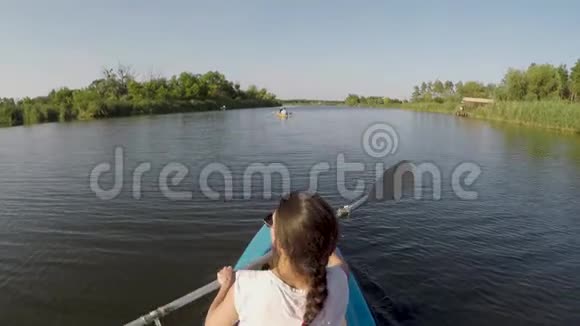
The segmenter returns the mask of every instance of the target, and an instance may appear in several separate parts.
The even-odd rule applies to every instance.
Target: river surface
[[[245,199],[243,174],[252,163],[280,163],[288,169],[292,189],[308,189],[313,165],[328,162],[329,172],[320,173],[316,189],[335,206],[348,204],[337,185],[337,160],[340,153],[346,162],[363,162],[366,170],[347,174],[344,187],[352,189],[358,180],[372,181],[376,162],[392,163],[404,159],[433,164],[441,173],[440,200],[432,200],[437,184],[426,180],[422,199],[407,198],[397,203],[370,203],[357,210],[342,226],[341,246],[381,324],[391,319],[403,325],[580,325],[580,137],[520,127],[458,118],[453,116],[397,110],[295,107],[291,119],[278,120],[270,109],[260,109],[138,117],[0,129],[0,325],[119,325],[213,280],[219,267],[234,262],[261,224],[261,220],[285,190],[281,177],[273,175],[271,200],[263,197],[261,184],[253,181],[249,199]],[[113,162],[116,147],[123,148],[123,178],[119,194],[108,200],[99,198],[90,185],[91,170],[101,163]],[[377,122],[387,122],[397,132],[398,144],[390,155],[377,158],[367,154],[362,143],[365,129]],[[223,163],[233,176],[232,199],[224,200],[225,184],[215,172],[207,182],[222,198],[215,200],[204,195],[198,181],[201,172],[211,163]],[[482,169],[474,184],[463,184],[465,190],[477,192],[477,200],[461,199],[452,186],[452,172],[463,162],[471,162]],[[164,325],[200,325],[211,298],[207,298],[165,319]],[[175,185],[170,174],[168,187],[159,186],[163,167],[170,164],[188,169],[187,178]],[[151,170],[144,173],[139,193],[133,191],[133,172],[140,163],[150,163]],[[110,189],[116,179],[108,172],[100,178],[99,188]],[[181,201],[168,191],[181,191]]]

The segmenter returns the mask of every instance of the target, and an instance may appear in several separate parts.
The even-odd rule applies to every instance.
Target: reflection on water
[[[554,131],[544,130],[535,128],[525,127],[504,123],[490,123],[493,127],[504,135],[507,146],[515,148],[525,148],[530,157],[541,159],[545,158],[556,159],[562,158],[567,159],[573,164],[580,164],[580,136],[573,134],[565,134]]]

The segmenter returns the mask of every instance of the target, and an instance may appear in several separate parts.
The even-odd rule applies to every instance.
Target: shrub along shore
[[[402,101],[385,97],[374,96],[366,97],[350,94],[345,100],[345,104],[351,106],[359,106],[412,109],[413,110],[454,114],[457,110],[463,97],[489,98],[494,99],[496,103],[478,107],[470,108],[467,112],[468,117],[472,118],[502,121],[524,125],[558,130],[569,132],[580,133],[580,59],[569,71],[564,64],[557,67],[550,64],[532,64],[525,70],[509,69],[499,84],[484,84],[476,81],[458,82],[436,80],[432,82],[423,82],[414,88],[411,99]]]
[[[482,119],[512,123],[529,126],[580,134],[580,103],[575,103],[559,101],[537,101],[533,102],[517,101],[499,101],[499,102],[470,110],[468,118]],[[454,114],[459,104],[457,103],[446,103],[442,104],[436,103],[405,103],[400,106],[400,108],[431,112]]]
[[[469,110],[468,118],[480,119],[513,123],[533,127],[557,130],[564,132],[580,134],[580,103],[575,103],[559,101],[537,101],[533,102],[519,101],[500,101],[492,104]],[[416,111],[450,114],[455,114],[460,104],[459,102],[447,102],[443,103],[429,102],[404,102],[397,104],[379,104],[357,105],[358,106],[381,108],[395,108],[406,109]]]
[[[264,88],[260,89],[252,85],[246,90],[242,90],[239,84],[227,80],[224,75],[218,72],[208,72],[204,74],[194,74],[185,72],[170,78],[152,78],[146,81],[137,81],[129,67],[120,66],[116,69],[104,69],[103,78],[94,81],[87,87],[80,89],[63,88],[52,91],[46,96],[16,100],[9,98],[0,98],[0,126],[11,126],[49,122],[100,119],[114,117],[149,114],[160,114],[217,110],[225,106],[228,109],[280,106],[280,102]]]

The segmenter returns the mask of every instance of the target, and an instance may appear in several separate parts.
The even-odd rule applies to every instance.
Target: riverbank
[[[563,132],[580,134],[580,103],[573,103],[562,101],[500,101],[494,104],[466,110],[467,118],[471,118],[511,123],[540,128],[556,130]],[[365,105],[365,106],[381,108],[398,108],[426,112],[450,114],[454,114],[459,106],[459,103],[451,102],[438,103],[434,102],[407,102],[399,104]]]
[[[48,95],[22,99],[0,98],[0,126],[14,126],[26,124],[80,120],[88,120],[137,115],[177,113],[217,110],[224,108],[230,109],[280,106],[281,102],[264,88],[259,89],[253,84],[243,91],[239,83],[230,81],[222,74],[216,71],[210,71],[204,74],[194,74],[186,71],[166,79],[162,77],[141,81],[135,80],[135,75],[130,67],[120,65],[115,69],[104,69],[102,78],[93,81],[89,86],[79,89],[62,88],[51,91]]]
[[[281,100],[282,104],[290,106],[294,105],[296,106],[300,105],[317,106],[335,106],[344,105],[344,102],[339,100],[318,100],[298,99],[291,99],[287,100]]]
[[[394,107],[421,111],[454,114],[459,107],[463,98],[472,98],[493,99],[495,103],[481,106],[482,101],[474,106],[466,103],[462,116],[472,118],[491,120],[575,133],[580,134],[580,59],[569,69],[564,63],[557,66],[548,63],[544,64],[531,63],[526,69],[519,69],[509,68],[499,83],[484,83],[472,80],[464,81],[439,80],[429,81],[424,81],[414,86],[409,100],[402,101],[380,96],[362,96],[355,94],[349,94],[345,99],[345,104],[352,106],[383,107],[390,108]]]
[[[71,115],[73,117],[67,117],[67,111],[48,105],[16,106],[8,108],[4,108],[0,107],[0,127],[6,127],[51,122],[59,122],[79,120],[91,120],[140,115],[149,115],[178,113],[199,112],[216,110],[220,110],[225,106],[227,110],[238,109],[264,107],[275,107],[282,104],[275,100],[246,99],[242,100],[201,100],[179,101],[143,101],[134,103],[129,101],[116,100],[91,103],[87,109]]]
[[[561,101],[535,101],[531,102],[519,101],[500,101],[494,104],[467,110],[468,118],[472,118],[505,122],[534,127],[557,130],[564,132],[575,133],[580,133],[580,103],[572,103]],[[435,112],[451,114],[455,113],[458,106],[456,103],[405,103],[399,107],[420,111]]]

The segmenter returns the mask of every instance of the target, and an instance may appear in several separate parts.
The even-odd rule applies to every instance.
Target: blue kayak
[[[346,320],[348,326],[371,326],[376,325],[374,318],[358,284],[352,272],[351,271],[349,278],[349,302],[347,307]],[[236,264],[235,269],[241,269],[269,252],[271,248],[271,241],[269,229],[265,226],[261,226],[263,227],[257,232],[240,257]]]

